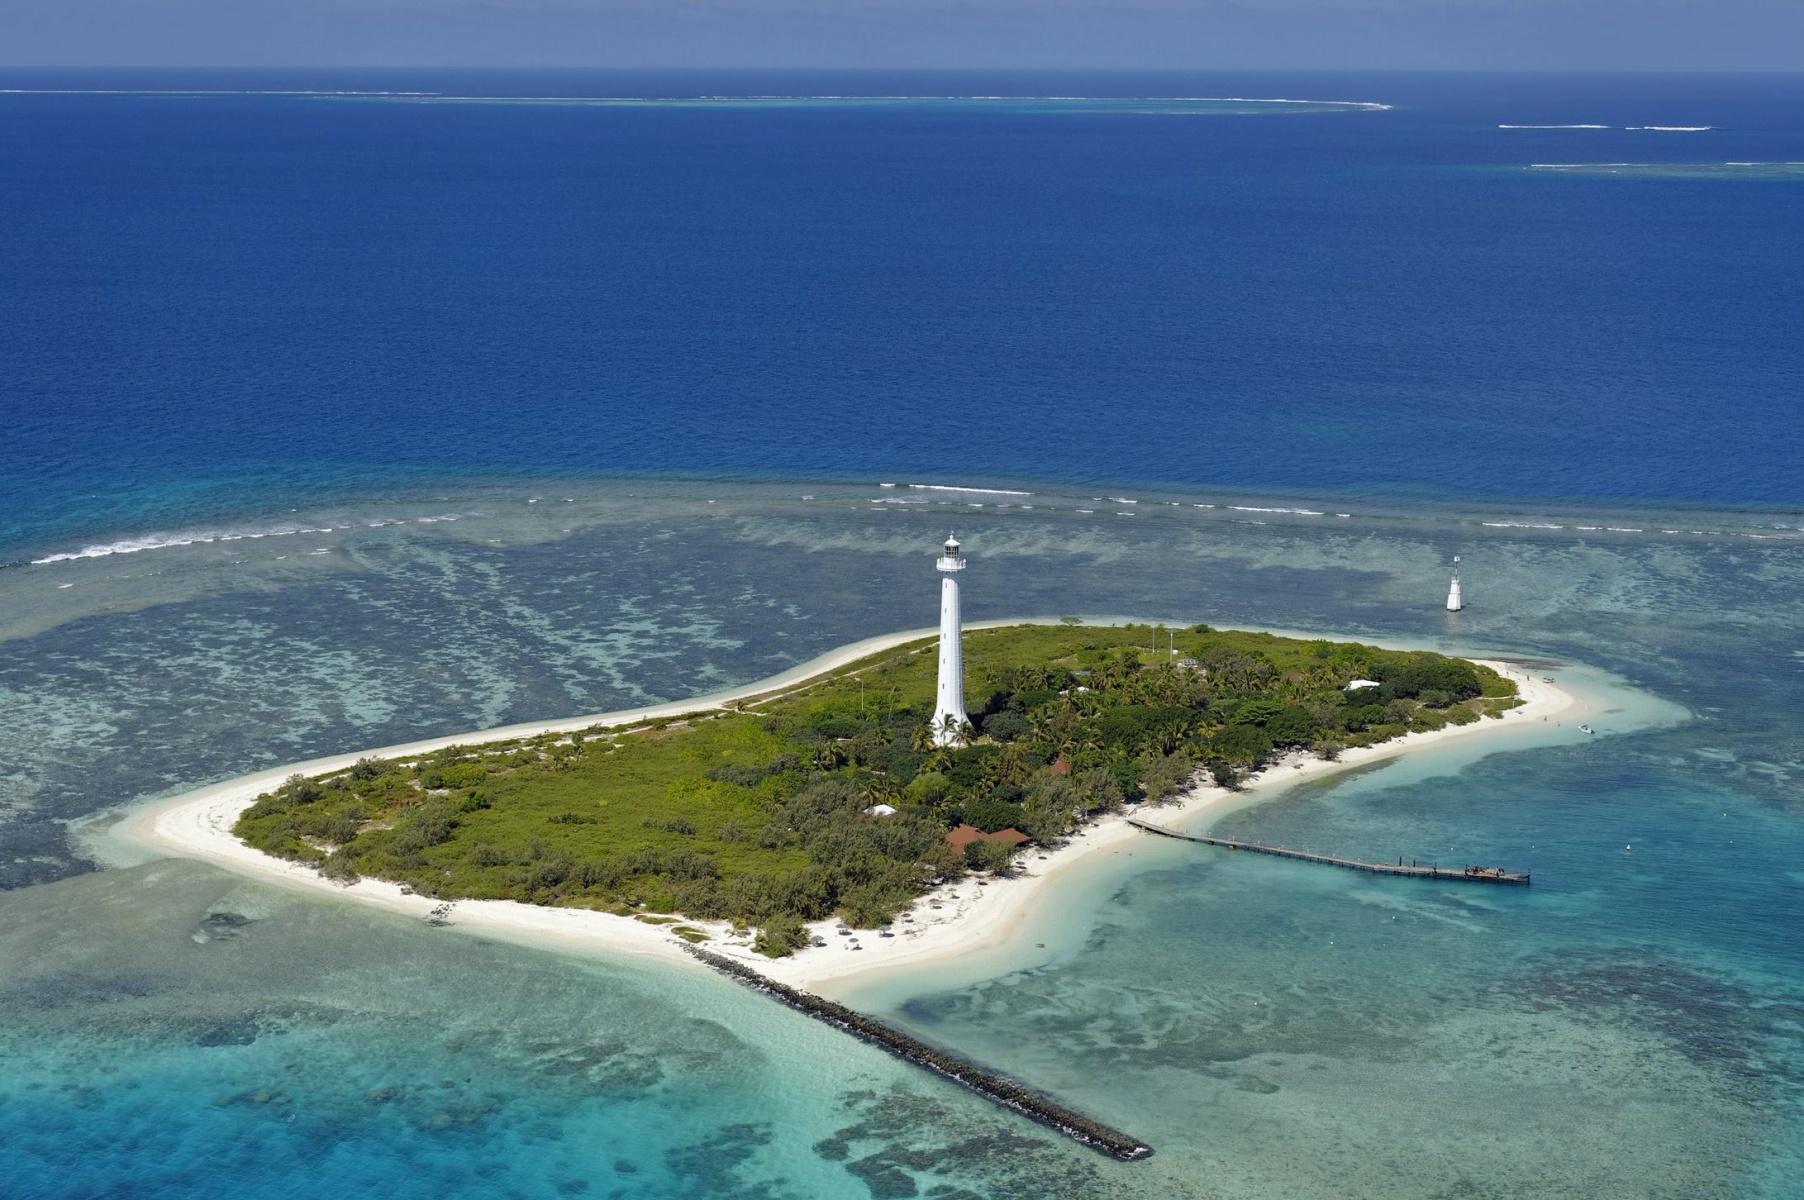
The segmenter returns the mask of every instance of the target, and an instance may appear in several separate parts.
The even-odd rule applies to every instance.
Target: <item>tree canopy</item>
[[[760,947],[781,954],[798,946],[802,923],[834,915],[863,928],[886,923],[936,881],[970,870],[1007,870],[1008,848],[955,852],[944,834],[962,821],[989,833],[1012,827],[1046,844],[1100,812],[1181,792],[1200,768],[1227,785],[1283,748],[1307,748],[1328,756],[1410,731],[1472,721],[1513,704],[1514,686],[1484,667],[1439,655],[1196,627],[1171,633],[1140,627],[1020,626],[966,633],[967,696],[981,697],[964,747],[935,747],[926,723],[934,707],[934,642],[896,649],[740,708],[557,736],[449,748],[406,761],[361,760],[348,770],[289,781],[253,804],[236,833],[265,852],[314,864],[333,878],[385,877],[437,898],[490,898],[731,921],[761,928]],[[1353,678],[1378,680],[1379,687],[1345,692]],[[898,810],[889,816],[868,815],[878,803]]]

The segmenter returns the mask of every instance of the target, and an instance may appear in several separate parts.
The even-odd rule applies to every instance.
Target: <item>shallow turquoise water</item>
[[[1197,509],[1177,495],[1112,506],[1078,494],[887,505],[885,490],[568,486],[530,495],[493,491],[428,509],[343,513],[342,529],[97,556],[0,573],[10,625],[1,667],[9,892],[0,895],[0,1131],[10,1194],[821,1196],[1799,1196],[1804,1060],[1804,734],[1803,547],[1756,538],[1749,518],[1691,514],[1681,535],[1494,526],[1491,514],[1432,511],[1328,517]],[[1075,910],[1053,960],[993,980],[881,1001],[895,1018],[1154,1142],[1149,1163],[1110,1163],[709,975],[499,947],[173,863],[79,874],[95,811],[310,754],[686,694],[758,677],[853,638],[931,620],[933,543],[954,522],[970,550],[969,615],[1120,613],[1360,634],[1585,661],[1686,712],[1682,722],[1566,744],[1496,755],[1447,774],[1403,763],[1225,817],[1234,833],[1347,852],[1481,858],[1533,867],[1532,891],[1498,892],[1380,880],[1162,843]],[[1439,612],[1447,556],[1465,554],[1469,611]]]

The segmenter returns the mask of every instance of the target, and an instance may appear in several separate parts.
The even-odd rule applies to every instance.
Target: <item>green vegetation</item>
[[[319,778],[294,777],[247,809],[235,832],[254,848],[316,866],[330,878],[384,877],[438,899],[495,898],[757,926],[759,949],[777,956],[807,943],[804,923],[836,914],[859,928],[884,924],[936,880],[971,870],[1007,871],[1009,851],[996,842],[954,851],[943,835],[962,821],[989,832],[1014,827],[1045,844],[1096,813],[1177,794],[1200,768],[1227,785],[1286,749],[1306,749],[1327,756],[1409,732],[1471,722],[1517,704],[1514,686],[1489,669],[1445,656],[1197,627],[1175,633],[1176,656],[1164,652],[1169,635],[1140,626],[1101,628],[1058,625],[967,631],[964,642],[973,737],[968,746],[933,748],[929,731],[937,663],[931,640],[885,653],[793,690],[690,718],[446,749],[405,762],[370,760]],[[899,810],[886,818],[863,815],[879,802]],[[1354,678],[1377,680],[1380,686],[1346,692]],[[691,926],[675,927],[681,937],[706,936]]]

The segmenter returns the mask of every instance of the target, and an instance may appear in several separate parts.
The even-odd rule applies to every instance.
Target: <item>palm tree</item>
[[[864,776],[859,782],[860,797],[868,808],[884,802],[895,806],[901,797],[900,791],[893,782],[886,777],[878,776]]]
[[[1180,717],[1173,717],[1157,723],[1152,731],[1156,742],[1160,747],[1162,753],[1169,754],[1182,742],[1189,728],[1188,721]]]
[[[1019,743],[1008,743],[995,759],[995,775],[998,782],[1018,786],[1025,782],[1029,774],[1029,770]]]

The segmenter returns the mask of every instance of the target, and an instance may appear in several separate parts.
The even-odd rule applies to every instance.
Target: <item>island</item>
[[[1209,627],[1095,626],[1075,621],[958,630],[953,610],[953,637],[962,641],[961,688],[971,702],[955,729],[934,719],[944,704],[931,635],[888,646],[815,677],[694,711],[488,741],[473,740],[291,776],[237,811],[229,831],[247,845],[344,885],[379,879],[432,902],[493,901],[615,914],[694,943],[735,937],[764,957],[785,957],[821,939],[813,924],[837,917],[843,929],[884,932],[933,890],[1012,873],[1022,844],[1051,849],[1128,806],[1174,802],[1195,788],[1234,789],[1282,756],[1329,764],[1354,751],[1497,718],[1524,702],[1516,682],[1491,665],[1425,652]]]

